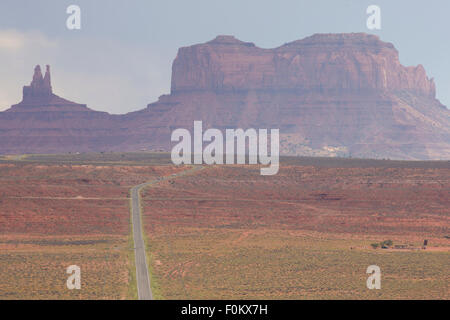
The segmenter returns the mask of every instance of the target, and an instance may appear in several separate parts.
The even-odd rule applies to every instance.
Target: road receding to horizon
[[[146,187],[157,184],[162,181],[179,177],[203,168],[199,166],[188,169],[184,171],[167,176],[158,178],[154,180],[133,187],[130,191],[131,195],[132,213],[133,234],[136,270],[136,277],[138,296],[138,300],[153,300],[153,295],[151,289],[149,270],[146,257],[142,220],[142,213],[140,201],[140,191]]]

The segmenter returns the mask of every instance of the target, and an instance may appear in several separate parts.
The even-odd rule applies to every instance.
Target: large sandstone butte
[[[397,51],[392,44],[381,41],[376,35],[359,34],[319,34],[283,45],[274,49],[261,49],[251,43],[240,41],[231,36],[220,36],[207,43],[181,48],[173,64],[171,93],[160,97],[158,101],[148,105],[146,109],[120,116],[109,116],[108,120],[116,123],[100,135],[96,134],[79,145],[56,145],[54,151],[116,150],[170,149],[170,133],[175,128],[192,128],[193,120],[203,120],[204,127],[227,128],[280,128],[281,152],[289,155],[345,156],[375,158],[410,159],[450,159],[450,111],[435,98],[435,86],[433,80],[428,78],[423,66],[405,67],[400,64]],[[34,149],[30,145],[15,142],[17,152],[29,152]],[[19,116],[11,123],[16,123],[14,128],[25,128]],[[2,137],[9,132],[1,121]],[[17,136],[28,133],[26,129],[17,129]],[[24,98],[20,110],[28,110]],[[4,144],[0,141],[0,151],[5,152]],[[103,127],[94,125],[91,132]],[[85,127],[90,125],[94,122],[84,122]],[[49,142],[48,147],[55,146]]]
[[[450,126],[449,111],[435,97],[435,86],[433,80],[428,79],[423,66],[405,67],[400,64],[398,54],[392,44],[383,42],[373,35],[361,34],[319,34],[272,49],[261,49],[250,43],[240,41],[231,36],[220,36],[210,42],[180,49],[173,65],[171,94],[148,106],[147,110],[138,113],[142,121],[146,122],[150,130],[162,130],[162,124],[168,124],[171,128],[191,126],[194,119],[203,120],[209,126],[221,128],[247,127],[266,128],[280,128],[281,146],[283,154],[308,155],[337,155],[358,157],[412,159],[450,159]],[[169,132],[164,132],[159,139],[167,137]]]

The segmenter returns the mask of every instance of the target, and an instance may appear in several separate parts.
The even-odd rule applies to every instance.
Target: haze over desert
[[[17,318],[23,310],[46,316],[50,314],[96,317],[88,308],[99,308],[102,318],[128,310],[134,314],[167,319],[292,319],[310,313],[319,316],[359,315],[389,316],[396,305],[403,316],[435,311],[450,299],[450,80],[448,29],[449,1],[437,0],[430,4],[418,0],[336,1],[281,0],[101,1],[2,0],[0,6],[0,295]],[[116,300],[106,306],[100,302],[76,304],[74,300]],[[56,300],[72,300],[58,313]],[[41,300],[31,308],[23,307],[24,300]],[[129,309],[117,300],[131,300]],[[440,300],[426,305],[419,300]]]

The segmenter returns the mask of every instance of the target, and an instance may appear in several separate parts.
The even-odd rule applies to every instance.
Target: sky
[[[221,0],[162,0],[158,1],[148,0],[0,0],[0,110],[5,110],[22,99],[22,86],[30,83],[35,64],[52,66],[52,84],[54,93],[73,101],[86,104],[92,109],[116,114],[120,114],[145,108],[148,103],[157,101],[159,95],[170,93],[171,65],[177,53],[178,48],[208,41],[221,34],[232,35],[241,40],[254,43],[261,48],[271,48],[318,33],[364,32],[378,35],[384,41],[393,43],[399,52],[401,63],[408,66],[421,64],[425,67],[428,76],[434,78],[437,86],[437,96],[445,106],[450,107],[450,21],[448,17],[450,10],[450,0],[370,0]],[[81,30],[69,30],[66,26],[67,15],[66,10],[69,5],[78,5],[81,9]],[[381,10],[381,30],[369,30],[366,25],[367,15],[366,10],[369,5],[378,5]]]

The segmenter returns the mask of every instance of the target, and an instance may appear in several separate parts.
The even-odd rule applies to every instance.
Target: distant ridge
[[[191,128],[194,120],[203,120],[205,127],[226,128],[280,128],[281,154],[288,155],[407,159],[450,159],[450,111],[437,100],[434,80],[428,78],[423,66],[405,67],[400,64],[397,51],[392,44],[381,41],[377,36],[360,33],[344,34],[318,34],[271,49],[263,49],[230,36],[219,36],[206,43],[180,48],[172,68],[171,94],[160,97],[157,102],[149,104],[145,109],[123,115],[111,115],[91,110],[85,105],[68,101],[53,93],[49,65],[43,77],[39,65],[35,69],[32,84],[23,88],[23,101],[0,113],[0,153],[49,153],[110,151],[170,150],[170,133],[175,128]]]

